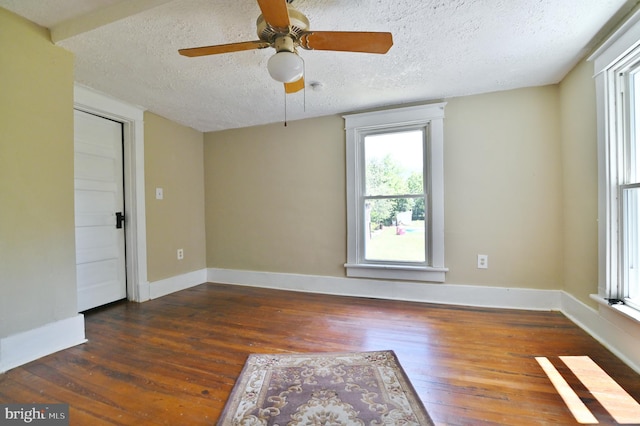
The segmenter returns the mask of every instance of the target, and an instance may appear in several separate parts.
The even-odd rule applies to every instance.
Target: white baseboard
[[[84,324],[84,317],[81,313],[76,316],[51,323],[35,329],[0,339],[0,373],[64,349],[86,342]],[[140,302],[156,298],[181,290],[205,283],[207,279],[207,270],[204,269],[150,283],[139,284],[139,292]]]
[[[482,307],[535,310],[549,310],[560,311],[597,340],[637,372],[640,373],[640,347],[637,343],[640,339],[640,328],[626,327],[622,329],[607,317],[610,313],[595,310],[564,291],[479,286],[467,285],[418,283],[361,279],[341,277],[332,277],[208,268],[207,281],[211,282],[303,292],[349,296]]]
[[[640,373],[640,327],[621,327],[626,319],[618,320],[608,306],[595,310],[564,291],[511,288],[447,284],[434,284],[375,280],[351,278],[234,270],[209,268],[150,283],[148,296],[152,299],[208,282],[230,284],[301,292],[443,304],[498,308],[536,310],[554,310],[562,312],[637,372]],[[0,373],[61,350],[86,342],[84,330],[84,315],[79,315],[21,333],[0,339]]]
[[[147,281],[143,282],[138,282],[137,287],[137,292],[133,293],[133,297],[129,298],[130,301],[139,302],[139,303],[144,302],[150,300],[150,283]]]
[[[81,313],[73,317],[47,324],[37,328],[0,339],[0,373],[64,349],[86,342],[85,336],[84,317]]]
[[[182,290],[202,284],[207,281],[207,269],[203,269],[194,271],[184,274],[153,282],[149,283],[149,290],[148,294],[150,299],[155,299],[174,292]]]
[[[618,319],[612,317],[619,314],[614,313],[612,308],[606,306],[596,310],[584,304],[568,293],[562,291],[562,313],[581,327],[624,362],[640,374],[640,346],[638,342],[640,338],[640,324],[627,323],[621,328],[623,318]]]
[[[560,310],[560,296],[558,290],[542,290],[464,285],[418,283],[341,277],[334,277],[235,270],[208,268],[207,278],[209,282],[223,283],[313,293],[422,302],[498,308],[541,310]]]

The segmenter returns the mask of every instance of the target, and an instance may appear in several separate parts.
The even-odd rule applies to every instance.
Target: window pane
[[[378,261],[425,262],[426,257],[425,248],[425,200],[423,196],[413,198],[370,199],[365,200],[365,259]]]
[[[640,121],[640,109],[639,105],[640,99],[640,78],[637,73],[630,74],[631,92],[631,99],[630,106],[631,110],[629,115],[632,119],[630,121],[629,138],[630,138],[627,150],[629,158],[627,166],[627,172],[626,183],[635,183],[640,182],[640,152],[638,140],[640,133],[637,128],[638,124]]]
[[[364,141],[365,163],[365,195],[392,195],[423,194],[423,130],[414,130],[413,131],[399,132],[371,135],[365,136]]]
[[[640,302],[640,222],[640,189],[632,187],[623,187],[622,192],[621,224],[622,242],[621,264],[622,274],[622,296],[635,302]],[[636,71],[632,71],[629,75],[630,88],[628,92],[630,96],[629,108],[628,139],[625,149],[626,153],[625,169],[626,173],[625,183],[629,184],[638,183],[640,179],[640,147],[639,140],[640,132],[638,127],[640,123],[640,79],[636,66]]]
[[[640,277],[639,272],[640,262],[638,246],[640,239],[638,221],[638,214],[640,210],[640,198],[638,193],[640,189],[636,188],[625,188],[623,191],[623,210],[622,214],[623,236],[623,274],[627,289],[625,296],[632,298],[638,297],[640,285],[639,284]]]
[[[640,241],[640,226],[638,226],[640,207],[640,188],[625,188],[622,195],[623,199],[622,219],[623,233],[623,277],[626,289],[625,296],[634,299],[640,297],[640,251],[638,245]]]

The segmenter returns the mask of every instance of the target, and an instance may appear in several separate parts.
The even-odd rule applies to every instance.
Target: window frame
[[[602,298],[623,300],[631,308],[640,310],[640,301],[626,298],[629,290],[625,281],[625,239],[624,218],[626,202],[623,192],[638,185],[633,182],[627,182],[628,170],[626,158],[630,153],[629,149],[633,133],[631,97],[629,93],[633,88],[630,75],[640,70],[640,12],[636,12],[595,51],[588,59],[594,63],[594,76],[596,87],[597,132],[598,148],[598,249],[599,257],[598,296]]]
[[[398,108],[369,112],[342,115],[345,121],[346,142],[347,204],[347,262],[344,266],[348,277],[444,282],[447,270],[445,266],[444,245],[444,138],[443,126],[445,102]],[[365,221],[363,208],[365,171],[364,166],[364,139],[367,135],[407,130],[424,129],[423,192],[425,196],[425,216],[431,219],[425,222],[426,245],[425,249],[427,258],[425,262],[366,261],[365,256]]]

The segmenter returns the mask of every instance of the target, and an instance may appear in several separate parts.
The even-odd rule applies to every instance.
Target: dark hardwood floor
[[[141,304],[122,302],[85,313],[87,343],[51,355],[0,375],[0,403],[69,403],[71,425],[132,425],[151,424],[184,425],[215,424],[249,353],[394,350],[416,390],[436,424],[465,425],[496,424],[525,425],[569,425],[578,424],[534,357],[547,357],[574,389],[601,424],[616,424],[613,418],[562,363],[558,356],[589,356],[636,400],[640,402],[640,376],[560,313],[476,308],[297,293],[226,285],[205,284]]]

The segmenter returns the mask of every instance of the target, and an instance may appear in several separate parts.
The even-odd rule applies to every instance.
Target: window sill
[[[596,294],[592,294],[589,296],[599,304],[599,312],[602,317],[608,320],[622,329],[626,329],[628,327],[636,328],[640,330],[640,311],[625,305],[609,305],[607,300]]]
[[[404,280],[413,281],[445,282],[445,275],[448,270],[447,268],[421,267],[394,265],[356,264],[347,263],[345,266],[348,277],[386,279]]]

